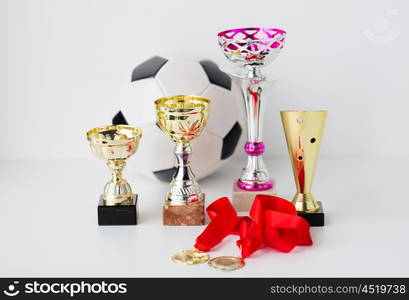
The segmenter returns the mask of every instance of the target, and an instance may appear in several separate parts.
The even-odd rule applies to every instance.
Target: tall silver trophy
[[[275,189],[275,185],[268,172],[264,164],[262,157],[265,149],[265,145],[262,139],[263,119],[265,103],[270,96],[274,80],[269,80],[262,74],[261,69],[275,60],[284,45],[286,36],[286,32],[282,30],[273,28],[263,28],[256,27],[252,28],[242,28],[223,31],[218,34],[218,42],[224,54],[228,60],[240,67],[240,74],[229,73],[232,79],[240,88],[242,92],[247,120],[247,141],[244,148],[248,157],[246,166],[243,170],[241,176],[233,183],[233,204],[236,209],[240,211],[248,211],[251,206],[256,194],[274,194]]]

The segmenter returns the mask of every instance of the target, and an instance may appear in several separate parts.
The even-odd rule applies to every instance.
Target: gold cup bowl
[[[208,107],[211,100],[201,97],[180,95],[182,96],[167,97],[159,99],[155,101],[157,112],[157,120],[160,127],[173,141],[179,144],[188,144],[193,139],[200,135],[206,124],[208,117]]]
[[[158,125],[176,144],[175,149],[175,153],[177,160],[177,170],[173,177],[167,198],[168,204],[173,206],[184,205],[203,200],[203,195],[190,167],[189,156],[192,152],[190,144],[191,140],[199,136],[203,130],[207,122],[208,117],[210,100],[205,98],[196,96],[181,95],[177,96],[161,98],[155,101]]]
[[[112,173],[112,178],[105,186],[103,194],[104,205],[128,205],[132,200],[132,190],[129,184],[121,175],[126,164],[126,160],[136,152],[138,148],[140,140],[142,136],[142,131],[138,128],[121,125],[99,127],[88,131],[86,135],[93,153],[99,158],[106,161]]]

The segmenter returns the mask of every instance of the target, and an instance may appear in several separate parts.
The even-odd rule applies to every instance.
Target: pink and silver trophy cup
[[[235,182],[233,190],[233,203],[237,210],[245,211],[249,209],[256,194],[263,193],[270,194],[274,194],[274,183],[271,179],[262,159],[265,147],[262,137],[262,129],[264,109],[266,98],[269,98],[274,81],[266,79],[261,72],[261,68],[274,61],[283,47],[285,40],[286,32],[280,29],[268,28],[242,28],[223,31],[218,34],[218,42],[226,57],[242,69],[242,74],[230,74],[232,78],[241,89],[243,97],[247,119],[247,141],[244,148],[248,156],[247,165],[243,170],[239,179]]]

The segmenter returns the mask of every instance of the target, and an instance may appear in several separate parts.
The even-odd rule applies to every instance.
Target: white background
[[[407,192],[408,149],[407,128],[409,61],[409,5],[407,1],[328,1],[324,0],[296,1],[113,1],[0,0],[0,200],[0,276],[409,276],[407,231],[409,227]],[[266,109],[265,136],[267,146],[267,167],[276,181],[279,195],[290,199],[295,190],[278,112],[283,109],[329,109],[329,115],[313,190],[317,198],[323,202],[327,219],[326,228],[312,228],[314,247],[299,247],[289,254],[281,254],[267,248],[258,252],[248,261],[247,267],[235,273],[220,273],[204,265],[190,268],[170,263],[170,255],[175,251],[190,247],[203,227],[181,228],[160,226],[160,209],[168,184],[153,182],[127,171],[127,178],[139,194],[141,222],[137,227],[96,227],[96,200],[108,173],[102,162],[93,157],[85,138],[86,130],[109,122],[116,109],[120,87],[129,80],[133,67],[155,54],[166,56],[183,53],[226,63],[216,41],[216,33],[227,28],[256,25],[282,28],[288,31],[287,45],[269,70],[279,79]],[[210,202],[230,193],[232,181],[243,164],[242,151],[237,151],[236,157],[214,176],[200,182]],[[231,236],[210,255],[239,254]]]
[[[267,155],[287,155],[278,111],[284,109],[329,109],[329,115],[321,154],[333,156],[358,155],[387,155],[406,154],[408,147],[406,137],[409,65],[408,1],[331,1],[321,0],[299,1],[216,1],[90,1],[84,0],[62,1],[0,0],[0,123],[5,130],[0,131],[1,142],[0,157],[60,158],[91,157],[83,134],[87,129],[109,122],[118,105],[119,88],[129,81],[132,69],[139,63],[156,54],[166,56],[183,53],[202,58],[210,58],[221,64],[228,63],[217,46],[216,33],[224,29],[245,26],[272,26],[285,29],[288,33],[286,46],[270,69],[279,80],[275,86],[272,99],[267,105],[265,121],[265,141],[267,145]]]

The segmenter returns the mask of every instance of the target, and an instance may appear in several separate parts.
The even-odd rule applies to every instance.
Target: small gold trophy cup
[[[155,101],[157,116],[157,122],[160,128],[176,143],[175,148],[175,153],[177,161],[177,170],[173,176],[170,186],[163,208],[163,225],[204,225],[204,208],[205,194],[201,192],[200,186],[196,181],[193,173],[190,167],[189,156],[193,151],[190,144],[191,140],[199,136],[207,123],[210,100],[200,97],[182,95],[178,96],[161,98]]]
[[[108,166],[112,173],[112,179],[106,184],[98,206],[98,221],[99,225],[135,225],[137,221],[136,216],[136,208],[137,194],[133,194],[130,186],[126,180],[122,177],[123,170],[126,164],[126,160],[136,152],[143,132],[137,128],[121,125],[109,126],[96,128],[87,132],[87,136],[92,152],[99,158],[106,161]]]
[[[311,192],[311,188],[318,157],[326,119],[327,117],[327,111],[322,110],[320,111],[281,111],[281,116],[291,161],[297,190],[292,202],[294,204],[299,215],[304,217],[309,222],[311,226],[324,226],[324,215],[321,203],[316,201]]]

